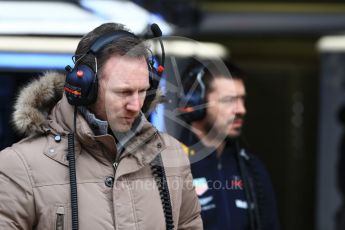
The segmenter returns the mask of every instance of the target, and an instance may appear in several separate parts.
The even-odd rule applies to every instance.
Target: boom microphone
[[[159,41],[161,48],[162,54],[160,64],[158,68],[158,73],[160,77],[164,70],[165,58],[165,53],[164,46],[162,40],[162,32],[158,25],[156,23],[152,23],[150,29],[151,27],[152,34],[153,32],[154,37],[157,37]]]

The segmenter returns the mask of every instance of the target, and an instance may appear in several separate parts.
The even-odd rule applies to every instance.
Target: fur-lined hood
[[[14,111],[12,119],[16,130],[21,134],[44,133],[48,126],[48,120],[47,118],[51,110],[62,97],[65,80],[65,75],[57,72],[46,72],[45,74],[33,80],[20,91],[14,106]],[[157,104],[163,101],[163,97],[158,89],[155,100],[151,104],[149,111],[151,111],[155,108]]]
[[[57,102],[62,98],[65,76],[57,72],[47,72],[43,75],[33,80],[22,89],[19,94],[17,98],[16,102],[14,106],[14,111],[12,119],[15,127],[17,131],[23,134],[36,133],[42,133],[47,126],[47,117],[50,111]]]

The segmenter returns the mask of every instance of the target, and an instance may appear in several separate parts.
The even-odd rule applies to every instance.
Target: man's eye
[[[127,96],[131,94],[131,92],[129,91],[119,91],[118,94],[122,96]]]
[[[236,101],[236,97],[227,97],[229,98],[224,98],[220,100],[221,102],[226,103],[232,103]]]
[[[133,93],[127,90],[123,91],[120,93],[124,96],[132,95],[130,94]]]
[[[146,94],[146,90],[140,90],[139,92],[139,96],[145,96]]]

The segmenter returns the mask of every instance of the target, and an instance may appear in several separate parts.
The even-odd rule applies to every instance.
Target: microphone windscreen
[[[156,37],[160,37],[162,36],[162,32],[158,25],[155,23],[154,22],[151,26],[151,30],[154,36]]]

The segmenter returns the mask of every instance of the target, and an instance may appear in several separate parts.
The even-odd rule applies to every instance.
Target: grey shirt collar
[[[118,152],[121,153],[130,140],[142,129],[144,123],[145,117],[144,119],[144,114],[141,112],[134,122],[131,128],[131,129],[126,132],[119,132],[113,131],[113,133],[115,137],[118,141],[117,148]]]
[[[90,126],[95,135],[103,135],[107,134],[108,130],[108,122],[106,121],[101,120],[96,117],[94,113],[90,112],[87,108],[83,106],[79,106],[78,109],[85,119]]]
[[[126,132],[117,132],[112,130],[113,133],[117,141],[117,152],[121,154],[125,147],[132,138],[142,129],[144,122],[145,118],[143,113],[141,111],[139,115],[136,119],[133,124],[131,129]],[[108,134],[108,130],[109,126],[108,122],[103,120],[98,119],[96,116],[85,107],[83,106],[79,106],[78,109],[92,129],[95,135],[104,135]]]

